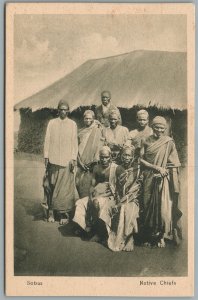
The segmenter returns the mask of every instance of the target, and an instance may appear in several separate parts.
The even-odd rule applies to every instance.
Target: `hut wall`
[[[33,112],[30,110],[25,109],[21,109],[20,112],[21,118],[21,122],[19,130],[18,139],[18,150],[22,152],[32,153],[37,154],[42,154],[45,135],[47,125],[50,119],[57,117],[57,110],[44,109]],[[169,133],[175,140],[181,162],[185,165],[187,154],[186,152],[187,148],[187,111],[171,110],[158,109],[157,107],[150,107],[146,108],[149,113],[151,121],[156,115],[161,115],[165,117],[169,122],[171,124],[171,128]],[[137,106],[130,109],[120,108],[120,110],[123,122],[123,126],[127,126],[129,130],[136,129],[136,114],[138,110],[145,107],[141,107]],[[90,107],[81,107],[72,112],[69,117],[75,121],[80,129],[83,125],[83,114],[86,109],[90,109],[95,110],[95,105]]]
[[[18,151],[37,154],[41,154],[43,151],[43,146],[46,129],[49,120],[55,117],[51,111],[47,109],[44,109],[34,112],[28,109],[22,109],[20,110],[21,120],[18,136]]]

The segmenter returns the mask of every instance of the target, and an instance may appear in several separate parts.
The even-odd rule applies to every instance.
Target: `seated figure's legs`
[[[86,218],[88,202],[89,198],[87,197],[77,200],[76,205],[75,213],[74,216],[73,221],[79,225],[83,230],[86,230]]]

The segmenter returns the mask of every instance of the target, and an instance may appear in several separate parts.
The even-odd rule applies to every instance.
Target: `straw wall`
[[[57,117],[57,110],[43,109],[32,113],[32,111],[27,109],[20,109],[21,120],[18,137],[18,151],[37,154],[42,154],[45,134],[47,125],[50,119]],[[148,110],[151,120],[155,115],[160,115],[165,116],[171,125],[170,135],[172,135],[175,140],[179,155],[183,164],[186,160],[187,138],[187,111],[171,110],[167,110],[159,109],[155,107],[150,107],[146,110]],[[126,109],[122,108],[120,109],[124,126],[128,127],[129,131],[136,127],[136,111],[143,107],[139,107],[137,106],[130,109]],[[83,127],[83,113],[89,107],[81,107],[71,113],[70,118],[76,121],[78,128]],[[90,107],[94,110],[94,106]]]

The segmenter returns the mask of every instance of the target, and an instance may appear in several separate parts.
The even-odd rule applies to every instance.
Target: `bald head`
[[[103,146],[100,151],[99,153],[100,159],[100,163],[103,168],[107,168],[110,164],[111,156],[111,151],[109,147],[107,146]]]
[[[100,149],[99,154],[100,155],[106,154],[111,155],[111,150],[108,146],[104,146]]]
[[[147,111],[142,109],[143,110],[138,111],[137,114],[137,122],[140,130],[142,130],[148,125],[149,119],[149,115]]]

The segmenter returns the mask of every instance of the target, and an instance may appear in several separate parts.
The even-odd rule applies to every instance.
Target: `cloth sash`
[[[145,155],[146,156],[146,160],[150,163],[160,166],[162,166],[161,167],[166,165],[168,156],[168,151],[165,158],[166,146],[166,144],[172,140],[173,139],[168,136],[163,136],[147,147]]]
[[[113,194],[114,195],[115,195],[116,183],[116,172],[117,164],[116,164],[112,162],[110,168],[109,184],[111,190]]]

